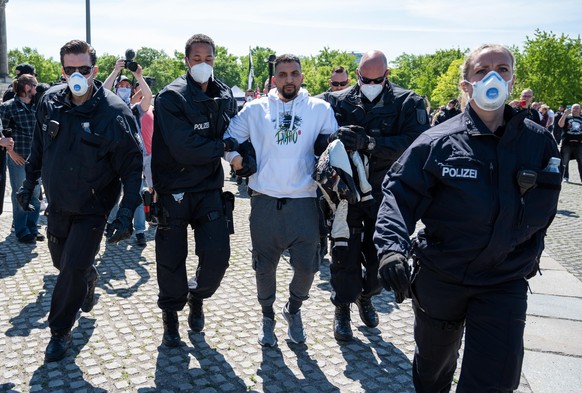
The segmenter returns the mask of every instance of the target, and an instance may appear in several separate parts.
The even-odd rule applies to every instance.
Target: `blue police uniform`
[[[507,105],[504,113],[505,125],[494,133],[490,132],[469,105],[463,113],[424,133],[411,145],[391,168],[383,183],[384,198],[379,211],[374,237],[379,259],[393,252],[416,256],[411,288],[415,316],[415,339],[417,344],[413,367],[413,379],[417,392],[444,392],[450,389],[464,327],[466,331],[464,359],[457,392],[494,391],[510,391],[518,387],[523,356],[523,338],[527,301],[527,278],[536,273],[544,244],[544,235],[556,212],[562,174],[544,171],[551,157],[559,157],[557,146],[551,134],[527,118],[527,112],[516,113]],[[410,238],[419,219],[424,223],[413,245]]]
[[[224,154],[223,135],[229,124],[230,118],[236,114],[236,102],[229,87],[216,79],[209,80],[206,92],[187,74],[176,79],[159,93],[154,104],[154,131],[152,139],[152,172],[154,188],[158,194],[158,201],[165,216],[156,233],[156,258],[159,290],[158,306],[163,310],[181,311],[188,300],[188,295],[200,301],[211,296],[217,289],[226,271],[230,254],[229,231],[223,210],[222,191],[224,176],[221,160]],[[187,228],[189,224],[195,229],[196,253],[200,259],[196,274],[196,287],[188,287],[186,265],[188,251]]]

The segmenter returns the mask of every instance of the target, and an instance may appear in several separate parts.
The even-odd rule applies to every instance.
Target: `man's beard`
[[[294,85],[287,85],[282,89],[281,94],[284,98],[289,100],[294,98],[297,96],[298,90],[296,86]],[[293,91],[289,93],[287,92],[286,92],[285,88],[289,86],[293,86]]]

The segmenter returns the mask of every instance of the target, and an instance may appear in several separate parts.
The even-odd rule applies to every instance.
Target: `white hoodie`
[[[296,198],[315,197],[317,188],[312,176],[315,164],[314,144],[319,134],[331,134],[339,128],[333,111],[328,103],[318,98],[310,97],[305,89],[300,89],[297,97],[287,103],[280,99],[276,89],[272,89],[267,96],[247,103],[239,113],[232,119],[224,138],[233,137],[240,143],[250,140],[256,152],[257,172],[249,178],[249,187],[257,192],[277,198]],[[226,153],[225,157],[230,163],[238,152]]]

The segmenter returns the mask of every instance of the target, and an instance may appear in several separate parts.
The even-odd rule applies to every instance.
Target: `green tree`
[[[97,58],[98,73],[97,74],[96,79],[100,81],[104,81],[115,68],[115,64],[118,58],[119,57],[109,54],[105,53]]]
[[[301,59],[302,63],[302,69],[305,76],[304,82],[308,91],[313,95],[317,95],[329,89],[328,81],[330,77],[332,70],[335,66],[342,66],[348,70],[348,75],[353,84],[356,80],[356,70],[358,66],[355,55],[343,51],[333,50],[326,47],[315,56],[306,57]]]
[[[170,59],[169,55],[164,52],[166,51],[145,47],[143,47],[137,50],[136,55],[134,60],[141,65],[143,69],[149,67],[153,64],[155,60],[160,59]]]
[[[244,89],[244,88],[240,86],[241,82],[241,73],[240,71],[241,67],[237,56],[228,53],[228,50],[224,47],[220,46],[216,46],[216,57],[214,65],[214,75],[224,83],[231,87],[236,85]]]
[[[164,58],[162,57],[155,59],[151,65],[143,70],[144,75],[154,78],[151,88],[153,94],[157,94],[160,90],[181,75],[185,74],[184,54],[176,51],[174,53],[174,58]]]
[[[516,82],[513,93],[513,97],[518,97],[523,88],[531,88],[534,92],[535,100],[544,102],[555,108],[561,104],[570,104],[582,101],[582,44],[580,36],[573,38],[563,34],[558,37],[555,33],[536,30],[533,38],[527,37],[524,46],[523,53],[517,56],[516,77]]]
[[[395,59],[390,74],[391,81],[407,89],[411,89],[420,95],[427,96],[430,101],[432,106],[439,104],[431,98],[432,91],[437,87],[438,78],[448,70],[450,65],[454,60],[463,59],[468,50],[452,49],[445,50],[437,50],[434,54],[422,55],[403,54]]]
[[[10,50],[8,53],[8,60],[9,74],[13,76],[15,73],[16,66],[23,63],[27,63],[32,64],[35,68],[37,76],[37,80],[40,82],[51,83],[58,81],[61,74],[61,67],[60,60],[56,61],[51,58],[47,58],[37,52],[38,51],[29,47],[25,47],[21,50],[17,49]]]
[[[270,55],[275,53],[272,49],[265,47],[256,47],[251,49],[253,61],[254,79],[253,89],[259,88],[260,91],[262,91],[266,80],[268,79],[269,73],[267,60]],[[248,86],[249,62],[249,55],[244,55],[239,58],[239,69],[241,85],[241,89],[245,90]]]
[[[463,59],[456,59],[451,62],[446,72],[438,77],[436,86],[431,95],[431,100],[437,105],[443,105],[453,98],[458,98],[460,93],[458,85],[461,78],[460,67],[463,62]]]

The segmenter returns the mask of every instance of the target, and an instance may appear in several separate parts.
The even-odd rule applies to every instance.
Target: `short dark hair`
[[[332,75],[338,73],[340,74],[347,73],[347,70],[342,66],[337,66],[332,69]]]
[[[65,66],[64,65],[64,56],[67,54],[81,54],[88,53],[90,56],[91,65],[95,65],[97,61],[96,53],[94,48],[86,42],[81,40],[73,40],[68,42],[62,47],[60,51],[60,55],[61,65]]]
[[[32,75],[36,75],[34,65],[28,64],[29,63],[24,63],[16,66],[15,70],[19,72],[16,74],[16,78],[20,77],[19,76],[27,74]]]
[[[274,64],[275,68],[281,63],[290,63],[297,62],[299,66],[301,70],[301,63],[299,57],[296,56],[292,54],[284,54],[277,57]]]
[[[204,34],[195,34],[188,39],[185,46],[185,56],[188,57],[191,51],[191,46],[196,43],[201,43],[210,45],[212,48],[213,55],[216,53],[215,44],[213,40],[208,36]]]

